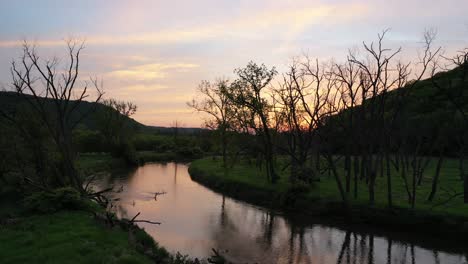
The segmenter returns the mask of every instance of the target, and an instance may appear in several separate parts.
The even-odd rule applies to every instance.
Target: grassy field
[[[81,211],[63,211],[52,214],[34,215],[18,219],[18,223],[8,224],[0,226],[0,259],[2,263],[151,263],[149,258],[137,252],[129,242],[127,232],[117,229],[110,229],[98,224],[89,213]]]
[[[288,204],[284,204],[285,196],[290,195],[293,188],[288,181],[288,169],[281,171],[285,161],[279,159],[278,171],[280,178],[277,184],[272,184],[267,181],[265,174],[258,168],[244,161],[228,169],[224,169],[220,158],[206,158],[192,162],[190,168],[191,176],[222,191],[226,190],[242,198],[243,194],[255,199],[254,192],[270,194],[268,201],[257,201],[263,205],[267,202],[276,203],[272,206],[278,205],[290,209]],[[403,180],[400,174],[392,170],[393,201],[394,209],[400,209],[406,212],[415,212],[421,215],[433,215],[440,216],[448,221],[452,218],[462,218],[468,230],[468,205],[463,204],[463,197],[459,196],[446,202],[453,194],[462,192],[462,183],[458,174],[458,161],[453,159],[446,159],[441,171],[439,188],[433,203],[426,202],[431,188],[431,181],[435,171],[436,161],[431,161],[423,176],[422,184],[417,189],[416,204],[415,209],[411,210]],[[337,203],[341,201],[335,179],[326,173],[320,177],[320,181],[307,188],[296,201],[296,209],[301,210],[303,204],[303,211],[314,207],[314,203],[321,201],[329,203]],[[388,208],[387,197],[387,187],[386,178],[378,176],[375,189],[376,197],[374,209],[384,209]],[[359,194],[357,199],[353,199],[352,190],[348,197],[352,206],[363,208],[368,208],[368,188],[363,180],[358,186]],[[339,175],[345,175],[342,167],[339,163]],[[260,200],[262,195],[257,195]]]

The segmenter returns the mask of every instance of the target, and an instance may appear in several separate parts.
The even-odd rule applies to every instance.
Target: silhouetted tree
[[[69,61],[63,68],[59,68],[60,64],[57,58],[50,60],[41,60],[35,48],[26,42],[23,45],[23,53],[19,61],[14,61],[11,68],[12,80],[14,91],[23,96],[34,111],[50,135],[60,155],[61,162],[61,169],[66,185],[71,185],[80,190],[83,190],[82,181],[75,166],[76,152],[73,146],[72,139],[72,131],[92,110],[88,112],[82,113],[78,110],[81,103],[90,95],[89,90],[93,88],[96,92],[94,101],[99,102],[103,94],[101,86],[96,79],[90,79],[90,81],[82,81],[78,79],[79,71],[80,54],[84,46],[82,44],[72,40],[67,42]]]
[[[201,98],[195,99],[188,103],[188,106],[199,112],[202,112],[207,114],[211,117],[205,121],[205,125],[209,128],[218,131],[220,135],[222,158],[223,156],[223,166],[226,167],[227,163],[228,132],[231,128],[234,116],[234,107],[228,97],[227,90],[229,84],[228,80],[220,79],[213,84],[207,81],[203,81],[198,87],[198,93]]]
[[[262,93],[271,82],[277,73],[275,68],[269,69],[264,65],[258,65],[253,62],[249,62],[245,68],[236,69],[237,79],[232,83],[227,91],[226,95],[238,109],[238,115],[247,115],[249,124],[261,138],[263,142],[263,148],[266,165],[267,177],[274,183],[278,180],[278,176],[275,171],[274,164],[274,151],[272,143],[272,137],[270,129],[270,122],[269,117],[270,109],[270,105]]]

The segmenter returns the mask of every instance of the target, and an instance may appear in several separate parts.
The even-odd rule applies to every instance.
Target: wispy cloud
[[[346,21],[354,17],[362,16],[367,10],[366,6],[362,4],[342,4],[338,5],[322,4],[313,7],[281,9],[263,10],[245,17],[237,17],[227,21],[221,21],[217,22],[211,21],[206,26],[186,27],[182,29],[163,30],[125,35],[92,35],[86,36],[86,45],[158,45],[194,42],[224,37],[235,36],[264,37],[265,30],[273,32],[280,35],[285,34],[290,38],[296,36],[309,26],[315,23],[318,23],[332,16],[334,23]],[[62,39],[35,40],[36,45],[47,46],[56,46],[65,44]],[[8,47],[21,45],[23,41],[9,40],[0,41],[0,47]],[[119,22],[115,22],[117,27]]]
[[[139,81],[147,81],[159,79],[162,79],[168,76],[169,72],[184,72],[194,68],[198,68],[200,66],[196,64],[184,63],[172,63],[168,64],[154,63],[152,64],[146,64],[113,71],[107,74],[107,77],[111,78],[128,79]]]

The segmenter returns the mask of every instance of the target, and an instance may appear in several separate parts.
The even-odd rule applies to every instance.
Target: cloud
[[[338,5],[326,4],[318,4],[313,7],[304,7],[296,6],[293,8],[275,8],[264,10],[259,10],[248,15],[239,17],[225,21],[206,21],[207,25],[195,26],[189,26],[182,29],[170,29],[121,35],[91,35],[87,36],[85,41],[87,45],[159,45],[197,42],[212,39],[235,36],[264,37],[265,30],[275,35],[285,34],[289,38],[294,37],[312,24],[322,22],[331,22],[326,20],[331,19],[333,23],[346,21],[354,17],[361,17],[367,10],[366,6],[362,4],[342,4]],[[64,41],[60,39],[36,40],[36,44],[42,46],[55,46],[64,45]],[[0,47],[9,47],[21,45],[22,41],[5,40],[0,42]],[[114,26],[119,26],[117,20]]]
[[[106,75],[109,78],[115,78],[127,80],[142,81],[149,81],[153,80],[166,78],[170,72],[185,72],[191,69],[200,67],[196,64],[184,63],[172,63],[168,64],[156,63],[151,64],[147,64],[130,67],[129,68],[112,71]]]
[[[135,93],[146,92],[151,92],[158,91],[166,89],[168,89],[168,86],[164,85],[156,84],[148,84],[150,85],[142,84],[138,84],[134,85],[130,85],[120,89],[118,90],[113,93],[119,96],[124,96],[135,95]]]

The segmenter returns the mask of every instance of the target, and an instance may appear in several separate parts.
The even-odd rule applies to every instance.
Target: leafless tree
[[[209,115],[210,119],[205,120],[205,125],[209,128],[216,130],[220,133],[221,143],[223,162],[223,166],[226,167],[227,163],[228,132],[231,128],[234,116],[234,107],[228,97],[226,90],[229,85],[229,81],[225,79],[219,79],[213,84],[207,81],[203,81],[198,88],[198,93],[201,98],[195,99],[188,103],[188,106],[196,110],[196,111],[205,113]]]
[[[61,167],[63,175],[69,184],[82,191],[82,181],[75,166],[76,153],[73,147],[72,140],[72,131],[93,109],[86,112],[81,112],[79,108],[80,104],[90,96],[90,90],[93,89],[97,92],[93,101],[99,102],[103,94],[102,88],[102,84],[98,83],[97,79],[90,79],[90,81],[83,81],[79,80],[80,54],[84,47],[83,43],[71,40],[67,42],[68,60],[64,68],[60,68],[60,64],[57,58],[42,60],[39,56],[35,47],[26,42],[23,45],[23,53],[20,59],[12,63],[11,71],[13,88],[15,92],[24,97],[30,106],[38,115],[41,121],[47,129],[55,144],[61,158]]]

